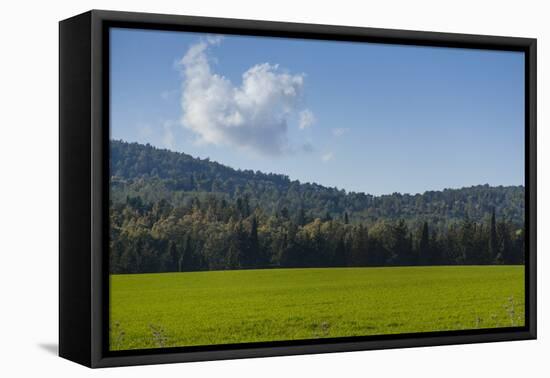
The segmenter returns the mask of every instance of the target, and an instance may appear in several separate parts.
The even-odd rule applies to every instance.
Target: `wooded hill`
[[[213,161],[194,158],[189,155],[156,148],[150,145],[111,141],[112,201],[125,202],[127,197],[140,196],[145,202],[150,203],[163,199],[175,206],[188,204],[193,198],[211,194],[230,200],[248,197],[251,207],[257,206],[269,214],[285,212],[296,215],[303,210],[311,218],[342,217],[347,212],[350,221],[373,222],[381,219],[427,221],[433,225],[463,220],[467,213],[471,220],[480,222],[486,220],[493,209],[502,217],[515,224],[522,225],[524,220],[524,186],[493,187],[482,185],[458,189],[446,189],[442,191],[428,191],[422,194],[402,194],[398,193],[376,196],[327,187],[313,183],[301,183],[284,175],[247,170],[236,170]],[[360,176],[369,172],[357,172]]]
[[[172,271],[290,266],[352,266],[519,263],[523,260],[524,187],[520,186],[492,187],[485,185],[416,194],[393,194],[376,196],[292,180],[284,175],[233,169],[213,161],[141,144],[111,140],[111,271],[118,273]]]

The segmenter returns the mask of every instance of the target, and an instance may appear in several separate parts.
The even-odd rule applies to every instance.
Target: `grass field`
[[[451,330],[520,326],[524,325],[524,266],[449,266],[443,267],[335,268],[321,269],[281,269],[123,275],[111,275],[111,315],[110,345],[112,350],[268,341]]]

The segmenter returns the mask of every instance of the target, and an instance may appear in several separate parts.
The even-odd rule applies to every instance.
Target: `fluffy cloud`
[[[196,135],[199,143],[218,145],[229,145],[251,150],[268,155],[279,155],[290,149],[287,133],[288,129],[287,121],[292,115],[297,113],[302,97],[304,86],[304,75],[283,72],[277,64],[263,63],[254,65],[242,74],[242,83],[236,87],[229,79],[212,71],[207,53],[210,46],[220,44],[221,38],[209,37],[191,46],[181,60],[179,66],[184,77],[181,103],[183,112],[182,125]],[[310,126],[314,119],[313,113],[306,110],[304,122]],[[302,125],[302,117],[300,116],[300,128]]]

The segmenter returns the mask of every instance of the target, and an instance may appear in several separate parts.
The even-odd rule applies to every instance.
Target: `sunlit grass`
[[[447,266],[441,267],[337,268],[252,270],[124,275],[111,275],[111,349],[116,350],[319,338],[520,326],[524,325],[524,266]]]

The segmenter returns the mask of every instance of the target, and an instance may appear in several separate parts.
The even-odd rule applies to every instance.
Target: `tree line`
[[[189,198],[185,204],[174,205],[165,199],[149,202],[138,196],[127,196],[124,201],[110,202],[110,273],[180,272],[187,271],[287,267],[342,267],[495,264],[523,264],[525,252],[525,231],[523,227],[492,210],[486,214],[482,221],[473,219],[466,214],[461,220],[433,227],[428,220],[383,219],[367,222],[351,217],[347,211],[337,214],[326,211],[321,217],[315,212],[302,207],[293,213],[284,206],[277,211],[267,211],[246,196],[229,199],[211,194]]]

